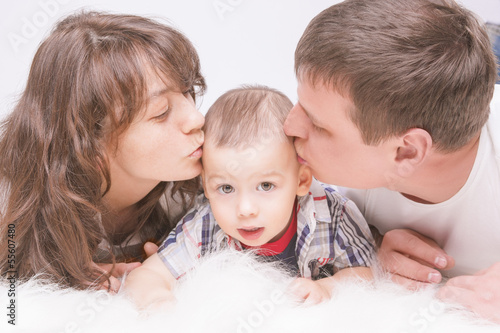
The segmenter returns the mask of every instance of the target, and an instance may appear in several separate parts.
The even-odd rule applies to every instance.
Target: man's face
[[[363,141],[359,130],[349,117],[349,112],[354,109],[353,103],[348,99],[322,84],[313,85],[306,80],[298,80],[298,103],[292,108],[285,122],[284,129],[287,135],[295,137],[294,142],[299,162],[308,165],[317,179],[325,183],[354,188],[372,188],[384,186],[387,182],[387,172],[391,166],[391,148],[390,140],[375,146],[366,145]]]

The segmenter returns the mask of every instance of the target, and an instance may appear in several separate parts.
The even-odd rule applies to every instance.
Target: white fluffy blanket
[[[433,297],[435,290],[430,289],[416,292],[410,292],[381,278],[373,284],[352,281],[338,287],[330,301],[315,306],[305,306],[286,293],[286,286],[291,280],[282,272],[270,265],[256,262],[251,256],[236,252],[226,252],[203,260],[197,269],[175,291],[177,302],[170,310],[147,314],[138,312],[122,292],[113,297],[105,292],[65,290],[33,281],[17,286],[16,315],[16,326],[8,324],[8,287],[4,282],[0,287],[1,306],[3,313],[0,317],[0,332],[218,332],[273,332],[392,332],[405,333],[428,332],[500,332],[500,327],[485,322],[473,317],[465,310],[440,302]]]

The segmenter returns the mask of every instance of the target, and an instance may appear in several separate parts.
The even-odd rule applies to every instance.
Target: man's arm
[[[137,306],[141,309],[147,309],[161,307],[167,304],[174,299],[171,292],[176,280],[157,254],[153,254],[139,267],[133,270],[126,278],[124,284],[124,290],[132,299]]]

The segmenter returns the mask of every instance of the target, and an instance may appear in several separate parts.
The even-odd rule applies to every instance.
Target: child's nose
[[[247,196],[240,196],[238,206],[238,216],[241,217],[247,217],[256,216],[258,213],[258,208],[254,201],[249,197]]]

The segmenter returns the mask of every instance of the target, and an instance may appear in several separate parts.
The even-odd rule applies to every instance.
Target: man
[[[404,0],[347,0],[325,10],[311,21],[298,44],[295,56],[295,69],[298,80],[298,102],[291,111],[285,124],[286,134],[294,136],[299,161],[310,166],[315,177],[324,182],[338,185],[345,194],[356,202],[370,224],[374,225],[384,236],[379,248],[379,258],[383,266],[392,273],[395,281],[415,287],[425,283],[440,283],[443,275],[450,278],[439,291],[441,299],[459,302],[487,318],[500,323],[500,157],[500,88],[493,99],[497,75],[495,58],[486,32],[471,12],[450,1]]]

